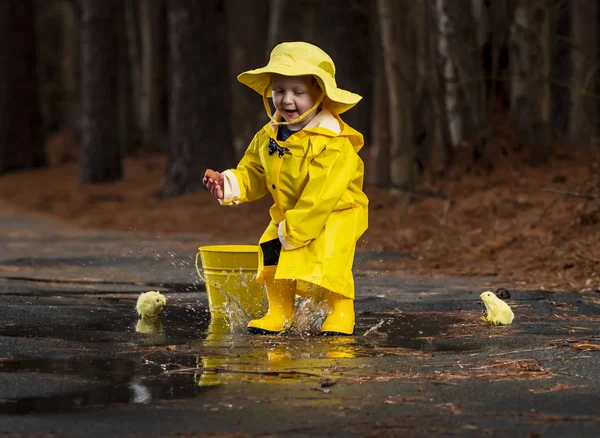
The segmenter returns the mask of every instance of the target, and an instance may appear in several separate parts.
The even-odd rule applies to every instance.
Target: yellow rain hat
[[[264,67],[242,73],[238,76],[238,80],[260,94],[265,99],[271,96],[271,74],[277,74],[287,76],[300,76],[311,75],[315,77],[324,93],[322,97],[324,106],[333,113],[340,114],[352,108],[362,99],[360,95],[338,88],[335,79],[335,65],[329,55],[317,46],[304,42],[286,42],[278,45],[272,50],[268,64]],[[270,114],[270,106],[266,110]],[[321,103],[320,99],[315,106]]]

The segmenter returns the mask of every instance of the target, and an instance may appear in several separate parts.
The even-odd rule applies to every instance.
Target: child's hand
[[[211,169],[207,169],[204,176],[203,181],[204,184],[211,193],[219,199],[223,199],[224,195],[224,178],[221,173],[214,171]]]

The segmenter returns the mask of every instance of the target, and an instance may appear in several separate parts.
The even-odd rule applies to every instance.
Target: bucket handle
[[[195,263],[195,267],[198,275],[202,281],[206,283],[206,281],[201,272],[199,268],[199,264],[198,261],[200,254],[200,252],[199,251],[196,255]]]
[[[213,283],[209,281],[203,276],[201,271],[199,267],[199,259],[200,253],[199,251],[196,255],[195,265],[196,271],[201,280],[206,284],[207,284],[217,289],[222,291],[221,285],[216,283]]]

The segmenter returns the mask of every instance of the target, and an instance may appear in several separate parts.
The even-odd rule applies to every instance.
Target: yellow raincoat
[[[345,124],[338,116],[360,102],[361,96],[337,87],[335,80],[335,67],[330,57],[318,47],[304,42],[281,43],[272,50],[268,66],[240,74],[238,79],[261,95],[271,121],[256,134],[237,167],[223,172],[225,180],[225,196],[221,204],[232,205],[257,200],[270,193],[274,201],[270,211],[271,221],[260,239],[260,244],[278,238],[283,246],[276,269],[275,279],[299,280],[299,289],[306,290],[309,283],[353,299],[355,294],[352,270],[356,242],[368,227],[368,199],[363,190],[364,165],[358,154],[364,143],[362,134]],[[291,76],[311,75],[316,78],[322,91],[322,96],[312,109],[298,119],[303,118],[320,104],[322,110],[301,130],[296,132],[285,141],[276,141],[281,116],[276,113],[272,116],[267,100],[271,93],[270,79],[272,74]],[[277,152],[269,153],[269,141],[288,149],[281,157]],[[259,245],[259,265],[258,280],[262,280],[264,258]]]
[[[225,171],[226,184],[230,185],[232,197],[223,199],[224,206],[257,200],[270,192],[275,203],[270,209],[271,222],[260,239],[260,243],[279,238],[277,223],[281,223],[283,246],[275,274],[275,279],[293,279],[315,284],[350,298],[354,298],[354,284],[352,269],[356,242],[368,227],[368,200],[362,189],[363,185],[364,165],[358,154],[363,145],[363,136],[327,110],[323,110],[304,128],[278,144],[290,149],[280,158],[276,152],[270,155],[268,145],[270,139],[276,140],[278,127],[271,123],[266,124],[255,136],[236,169]],[[259,280],[263,269],[263,255],[259,252]]]

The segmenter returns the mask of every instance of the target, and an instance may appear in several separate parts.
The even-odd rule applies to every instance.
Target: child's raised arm
[[[216,196],[219,201],[222,205],[236,205],[242,203],[251,202],[261,198],[268,193],[265,177],[265,172],[260,159],[258,151],[260,146],[260,140],[257,133],[236,168],[226,170],[222,172],[217,172],[210,169],[206,171],[203,181],[204,184],[211,193]]]

